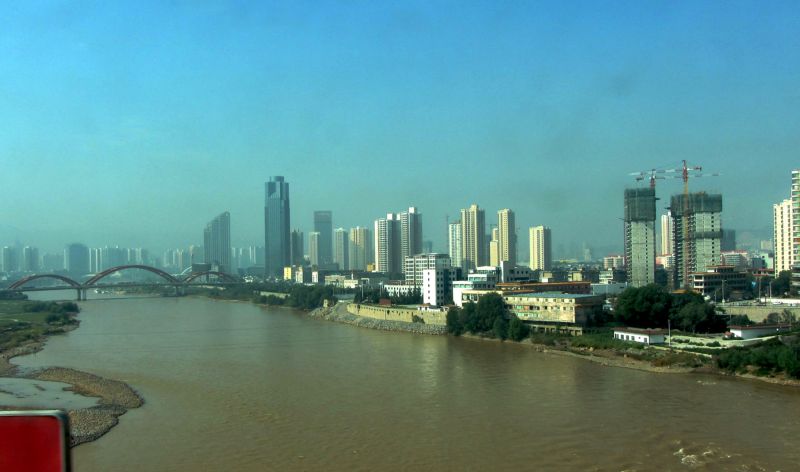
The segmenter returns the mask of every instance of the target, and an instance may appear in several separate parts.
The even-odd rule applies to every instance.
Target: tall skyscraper
[[[374,256],[372,232],[367,227],[351,228],[349,236],[350,243],[349,254],[349,266],[350,270],[356,270],[365,271],[368,264],[372,262]]]
[[[4,272],[15,272],[19,271],[19,258],[16,247],[7,246],[2,248],[2,267]]]
[[[448,224],[448,251],[451,261],[451,265],[454,267],[463,268],[462,232],[461,234],[462,225],[460,221]]]
[[[331,211],[314,211],[314,231],[319,233],[318,257],[319,261],[319,265],[327,265],[333,263],[333,249],[332,238],[333,228]]]
[[[308,241],[309,247],[309,258],[311,266],[318,266],[321,264],[320,257],[320,233],[316,231],[309,233],[309,237]]]
[[[285,181],[283,176],[274,176],[266,184],[265,207],[265,254],[264,259],[265,275],[269,277],[282,275],[283,267],[290,265],[292,260],[290,233],[290,214],[289,183]]]
[[[673,233],[671,212],[667,211],[667,214],[661,215],[660,248],[660,255],[664,255],[671,254],[673,250],[672,247],[672,233]]]
[[[792,176],[791,193],[790,197],[792,204],[792,260],[794,265],[800,264],[800,169],[792,171]]]
[[[291,264],[299,266],[303,265],[304,261],[304,233],[298,229],[291,230],[291,245],[290,243],[291,251]]]
[[[462,261],[467,271],[486,264],[486,255],[487,247],[486,243],[485,216],[484,210],[480,209],[475,203],[467,209],[461,209]]]
[[[22,270],[26,272],[35,272],[39,270],[39,253],[38,249],[34,247],[27,246],[23,248],[22,259]]]
[[[672,196],[670,205],[670,209],[673,216],[673,231],[675,267],[673,278],[674,288],[683,288],[688,286],[690,282],[690,273],[706,271],[710,266],[721,264],[721,253],[722,223],[721,221],[722,196],[718,194],[708,194],[704,192],[690,193],[687,198],[682,194]]]
[[[220,272],[230,272],[232,268],[230,259],[231,255],[230,232],[230,212],[223,212],[208,223],[204,231],[204,245],[205,255],[204,262],[217,267]]]
[[[396,214],[390,213],[385,218],[375,219],[374,228],[375,271],[391,274],[400,273],[403,269],[402,265],[401,252],[400,223]]]
[[[337,228],[334,232],[334,239],[333,243],[334,247],[334,263],[338,264],[339,270],[349,270],[349,239],[348,232],[343,228]]]
[[[513,211],[509,209],[503,209],[498,212],[498,267],[500,262],[506,262],[512,267],[516,265],[517,261],[517,239],[515,223],[515,215]]]
[[[638,188],[634,189],[626,189],[624,193],[625,261],[628,283],[635,287],[641,287],[655,282],[655,192],[655,188]]]
[[[66,246],[64,252],[64,262],[66,271],[75,276],[82,276],[89,273],[89,250],[85,245],[77,243],[73,243]]]
[[[774,227],[773,243],[774,249],[774,263],[775,273],[778,274],[783,271],[790,271],[795,262],[792,250],[792,232],[793,212],[791,199],[786,199],[780,203],[773,205]]]
[[[416,207],[409,207],[407,211],[403,211],[397,214],[400,226],[400,260],[404,261],[406,257],[417,255],[423,253],[422,222],[422,216]]]
[[[530,246],[530,258],[529,267],[533,270],[543,270],[547,271],[552,269],[552,251],[551,228],[543,226],[537,226],[529,228]]]

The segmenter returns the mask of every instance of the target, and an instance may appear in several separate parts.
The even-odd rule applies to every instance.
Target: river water
[[[377,331],[311,319],[298,312],[196,298],[132,298],[81,302],[80,329],[50,339],[42,352],[14,360],[24,368],[51,366],[71,367],[128,383],[145,397],[145,405],[120,417],[120,424],[99,440],[74,449],[76,471],[317,470],[598,470],[607,471],[691,470],[800,471],[800,389],[696,374],[657,374],[598,365],[587,361],[538,353],[523,345]]]

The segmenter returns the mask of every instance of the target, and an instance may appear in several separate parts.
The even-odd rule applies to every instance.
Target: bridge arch
[[[40,279],[56,279],[65,282],[73,287],[81,287],[80,283],[68,277],[54,274],[39,274],[26,277],[15,282],[7,288],[10,290],[13,289],[18,289],[24,287],[28,283],[35,280]]]
[[[208,275],[214,275],[231,282],[240,282],[239,278],[227,273],[216,271],[206,271],[203,272],[192,274],[183,280],[184,283],[189,283],[200,277]]]
[[[105,270],[95,275],[84,283],[88,286],[94,285],[102,279],[112,274],[123,270],[132,269],[141,269],[150,272],[159,276],[169,283],[180,283],[182,282],[168,273],[156,268],[144,265],[123,265],[121,266],[113,267]]]

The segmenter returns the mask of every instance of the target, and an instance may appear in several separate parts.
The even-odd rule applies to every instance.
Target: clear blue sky
[[[155,250],[201,242],[203,225],[221,211],[230,210],[234,246],[262,242],[264,183],[271,175],[285,175],[292,188],[292,225],[308,231],[314,209],[332,209],[335,226],[369,225],[380,215],[414,205],[424,214],[425,237],[444,249],[445,217],[474,202],[487,209],[488,221],[504,206],[516,210],[521,246],[526,246],[528,225],[551,225],[557,242],[621,247],[622,194],[630,172],[689,160],[724,175],[694,182],[692,188],[724,192],[724,226],[741,230],[771,228],[771,205],[788,195],[790,169],[800,167],[800,2],[493,2],[253,2],[186,1],[161,2],[15,2],[2,5],[0,24],[0,235],[51,250],[75,239],[91,245],[145,246]],[[681,188],[678,180],[659,183],[661,203]]]

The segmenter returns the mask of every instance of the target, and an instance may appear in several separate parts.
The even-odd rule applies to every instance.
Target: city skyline
[[[633,183],[628,172],[675,165],[684,158],[722,176],[693,184],[691,189],[726,195],[725,227],[771,233],[771,204],[784,199],[785,168],[798,147],[794,81],[800,67],[794,24],[800,5],[782,4],[769,9],[687,4],[651,9],[634,3],[583,10],[555,3],[546,6],[476,4],[466,6],[456,18],[443,6],[415,4],[387,7],[322,3],[312,15],[300,6],[255,5],[241,16],[233,6],[200,7],[189,4],[75,5],[73,15],[61,15],[57,6],[23,5],[7,13],[7,26],[0,35],[0,86],[11,100],[0,112],[0,151],[4,157],[4,204],[0,211],[0,242],[11,244],[17,239],[51,252],[72,240],[92,246],[142,246],[158,250],[198,243],[196,231],[221,204],[232,213],[232,245],[243,246],[262,240],[261,184],[271,175],[285,175],[293,184],[293,223],[308,234],[314,209],[330,208],[341,228],[369,225],[385,208],[424,207],[426,233],[437,251],[446,251],[446,219],[474,201],[490,212],[511,206],[521,227],[547,223],[566,245],[586,242],[620,249],[618,189]],[[680,192],[680,182],[658,182],[659,213],[670,195]],[[443,178],[422,190],[410,184],[423,168]],[[292,26],[291,35],[274,26],[273,14]],[[494,182],[474,170],[492,164]],[[139,22],[124,21],[141,10],[149,13]],[[168,221],[170,232],[156,231]]]

